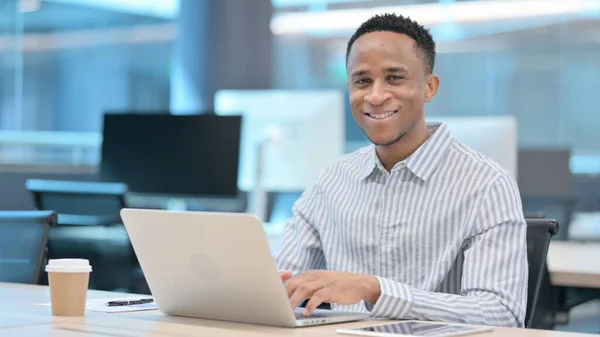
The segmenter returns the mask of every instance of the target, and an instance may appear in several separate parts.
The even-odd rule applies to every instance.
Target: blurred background
[[[200,210],[257,211],[276,234],[291,213],[291,206],[322,166],[339,156],[369,144],[365,136],[354,123],[347,102],[345,55],[347,40],[360,23],[375,13],[392,12],[407,15],[428,27],[438,45],[435,72],[441,76],[441,88],[436,98],[426,106],[427,119],[447,121],[459,138],[502,161],[518,180],[526,214],[556,218],[562,226],[556,239],[594,241],[600,237],[600,0],[216,0],[0,0],[0,210],[51,209],[59,213],[59,223],[50,231],[48,247],[51,256],[83,255],[78,245],[90,250],[86,256],[95,261],[129,261],[122,269],[130,272],[136,263],[121,225],[115,225],[120,206]],[[222,133],[232,133],[230,139],[192,137],[178,139],[175,134],[183,134],[181,123],[152,116],[222,116],[243,114],[241,126],[233,119],[222,125],[212,120],[197,120]],[[194,170],[225,159],[228,165],[238,167],[221,181],[230,188],[219,191],[206,189],[211,174],[194,174]],[[144,291],[128,283],[133,276],[102,275],[100,266],[94,288]],[[170,186],[195,186],[197,190],[168,190],[146,182],[158,178]],[[114,203],[100,211],[98,195],[110,195]],[[173,123],[164,134],[157,135],[157,126]],[[179,151],[182,159],[176,163],[166,153]],[[597,319],[579,325],[599,330]],[[145,182],[134,178],[147,171]],[[196,145],[181,151],[183,142]],[[76,193],[91,194],[91,202]],[[257,161],[265,165],[259,174]],[[69,185],[78,182],[100,185]],[[222,154],[228,152],[234,155],[227,159]],[[166,144],[162,150],[155,144]]]

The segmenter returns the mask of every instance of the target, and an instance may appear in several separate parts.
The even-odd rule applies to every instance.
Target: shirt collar
[[[426,142],[422,144],[419,148],[403,161],[395,165],[392,169],[394,171],[406,167],[416,176],[425,181],[431,176],[451,146],[454,142],[454,138],[452,134],[448,129],[445,123],[428,123],[427,127],[432,134]],[[377,169],[384,171],[385,170],[377,155],[373,144],[364,162],[361,174],[361,179],[366,179]]]

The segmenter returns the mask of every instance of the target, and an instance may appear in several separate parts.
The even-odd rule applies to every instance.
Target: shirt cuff
[[[379,282],[381,290],[381,295],[375,304],[364,302],[366,308],[374,317],[394,319],[404,319],[410,311],[413,305],[413,298],[411,290],[409,286],[383,277],[375,276]]]

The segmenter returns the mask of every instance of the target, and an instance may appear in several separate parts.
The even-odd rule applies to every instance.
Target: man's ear
[[[440,79],[438,75],[434,74],[430,74],[427,79],[425,97],[425,102],[429,102],[430,101],[434,98],[438,91],[440,83]]]

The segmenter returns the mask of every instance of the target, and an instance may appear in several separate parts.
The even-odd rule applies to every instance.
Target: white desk
[[[547,259],[548,268],[552,284],[559,286],[564,286],[590,288],[600,288],[600,243],[570,242],[572,241],[553,241],[550,246]]]
[[[52,317],[50,308],[35,306],[31,304],[49,302],[49,292],[47,287],[0,283],[0,336],[6,337],[19,336],[49,336],[53,337],[102,336],[118,337],[123,336],[162,336],[206,336],[223,337],[240,336],[245,337],[266,336],[270,337],[281,336],[313,336],[318,337],[341,336],[334,331],[340,327],[355,327],[370,324],[386,323],[388,321],[368,322],[361,322],[292,329],[214,321],[164,315],[157,311],[149,311],[111,314],[94,312],[86,312],[85,317]],[[487,333],[482,337],[542,337],[587,336],[583,334],[551,331],[505,328],[496,328],[494,332]],[[90,291],[87,298],[99,298],[122,297],[124,294],[96,291]]]

